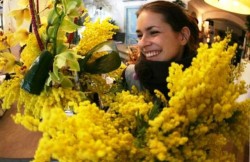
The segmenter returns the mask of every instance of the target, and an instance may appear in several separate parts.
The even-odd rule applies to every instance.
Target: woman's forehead
[[[137,19],[137,29],[150,28],[154,27],[155,28],[162,28],[164,26],[169,26],[169,25],[165,20],[164,22],[164,18],[163,15],[158,13],[150,12],[146,11],[148,12],[142,12]]]

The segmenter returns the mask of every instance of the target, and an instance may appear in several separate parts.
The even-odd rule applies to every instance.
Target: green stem
[[[46,43],[46,47],[48,43],[52,43],[52,50],[53,55],[56,55],[57,51],[57,38],[59,29],[62,22],[65,16],[64,12],[60,13],[59,11],[58,13],[57,5],[61,2],[57,0],[56,1],[54,5],[54,10],[58,16],[58,24],[57,22],[54,26],[54,30],[53,28],[54,31],[52,36],[49,36],[48,30],[50,30],[48,29],[54,25],[50,25],[50,24],[48,25],[46,30],[47,34],[49,37],[49,38]],[[51,41],[52,39],[52,42]]]
[[[37,15],[36,17],[37,23],[40,27],[41,22],[40,17],[39,4],[39,0],[36,0],[36,5],[37,3],[36,8],[36,10],[38,14]]]
[[[53,54],[56,55],[57,51],[56,52],[57,48],[57,37],[59,29],[60,26],[64,17],[64,16],[63,12],[60,16],[59,14],[59,22],[55,27],[55,31],[53,37]]]

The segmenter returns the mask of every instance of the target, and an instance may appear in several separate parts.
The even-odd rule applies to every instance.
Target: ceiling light
[[[231,12],[237,13],[239,14],[250,15],[250,0],[203,0],[210,5],[211,5],[220,9],[225,10]]]

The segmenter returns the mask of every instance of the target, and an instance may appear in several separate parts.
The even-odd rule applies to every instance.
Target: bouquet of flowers
[[[248,141],[249,133],[249,123],[250,99],[237,103],[237,98],[249,88],[243,81],[235,83],[243,67],[233,67],[230,63],[236,49],[237,45],[229,46],[230,33],[223,40],[213,43],[211,48],[206,44],[200,44],[197,57],[193,61],[191,66],[183,71],[182,66],[174,63],[170,66],[170,74],[167,78],[170,98],[168,102],[159,91],[154,90],[158,100],[153,100],[147,92],[138,92],[135,88],[131,91],[123,90],[120,83],[122,70],[126,67],[120,60],[114,44],[110,40],[117,26],[110,24],[108,20],[92,22],[88,18],[84,18],[85,29],[79,42],[75,44],[71,44],[68,38],[80,27],[73,21],[81,18],[86,11],[81,0],[54,0],[52,4],[45,24],[38,23],[39,18],[34,16],[36,11],[31,0],[29,0],[29,8],[31,14],[34,33],[27,33],[28,38],[22,46],[21,59],[17,61],[8,50],[11,40],[16,35],[6,34],[2,36],[0,67],[4,72],[8,73],[8,78],[0,85],[2,108],[9,109],[15,102],[19,111],[14,117],[15,121],[32,131],[39,131],[43,133],[34,157],[34,161],[49,161],[53,159],[61,161],[172,161],[234,161],[235,157],[233,153],[225,151],[224,147],[228,142],[232,143],[242,151],[243,145]],[[112,80],[111,84],[108,80]]]

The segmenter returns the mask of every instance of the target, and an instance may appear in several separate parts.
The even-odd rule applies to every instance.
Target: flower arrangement
[[[85,29],[82,34],[83,36],[77,44],[71,45],[68,39],[70,34],[76,31],[78,27],[74,20],[83,16],[86,11],[81,0],[54,0],[47,16],[47,23],[39,24],[31,0],[28,1],[24,10],[31,9],[32,20],[37,26],[37,32],[28,33],[23,31],[28,37],[23,46],[20,60],[16,60],[8,50],[16,33],[1,35],[1,46],[0,68],[10,76],[0,85],[2,105],[3,109],[9,109],[15,102],[19,111],[14,117],[15,122],[23,125],[31,131],[39,131],[43,133],[34,157],[34,161],[49,161],[53,159],[61,161],[234,161],[235,157],[233,153],[228,152],[222,148],[230,141],[241,150],[249,136],[249,123],[250,99],[237,103],[238,96],[244,93],[249,86],[242,82],[235,82],[239,76],[242,67],[234,67],[230,65],[231,59],[234,55],[237,45],[229,46],[230,34],[224,39],[214,43],[209,48],[207,44],[200,44],[197,57],[193,61],[191,67],[182,71],[182,65],[172,64],[169,77],[167,78],[170,98],[168,102],[159,91],[155,90],[157,100],[153,100],[147,92],[138,92],[135,88],[131,91],[123,90],[120,83],[121,74],[126,65],[121,64],[111,39],[117,26],[110,24],[108,20],[92,22],[87,17],[84,23]],[[106,78],[112,78],[115,82],[108,84]],[[43,82],[38,83],[41,79],[39,74],[44,76]],[[98,101],[94,100],[95,94],[99,97]],[[40,61],[45,54],[45,62]],[[28,3],[31,7],[27,8]]]

